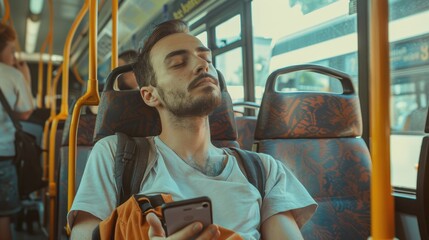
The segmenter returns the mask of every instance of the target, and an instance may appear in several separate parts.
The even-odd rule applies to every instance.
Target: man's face
[[[221,102],[221,96],[217,73],[212,63],[211,51],[207,48],[195,37],[191,35],[183,33],[177,33],[168,36],[157,42],[152,49],[150,55],[152,64],[156,75],[157,85],[155,88],[159,95],[161,105],[178,117],[199,116],[205,116],[211,113]]]

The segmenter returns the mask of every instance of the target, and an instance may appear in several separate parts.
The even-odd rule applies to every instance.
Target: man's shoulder
[[[105,137],[104,137],[100,139],[100,140],[95,143],[95,146],[103,146],[116,145],[118,140],[117,136],[115,135],[110,135]]]
[[[117,149],[118,145],[119,138],[117,134],[113,134],[102,138],[98,141],[95,143],[94,148],[96,150],[102,151],[108,149],[112,152],[115,153]],[[129,137],[130,140],[141,139],[146,138],[152,147],[154,147],[154,137],[152,136],[148,136],[150,137]]]
[[[249,154],[253,154],[258,156],[262,161],[275,161],[275,159],[271,155],[264,153],[257,152],[243,149],[240,149],[240,150],[245,152]],[[224,148],[220,148],[223,149],[231,149],[228,147],[222,147]],[[228,150],[227,152],[229,152]]]
[[[251,154],[255,156],[253,158],[257,157],[256,159],[262,163],[262,167],[263,167],[267,173],[274,169],[278,169],[279,165],[279,160],[276,159],[272,156],[268,154],[264,153],[257,152],[248,150],[240,149],[243,151],[244,151],[249,154],[247,154],[242,156],[247,156],[251,157],[248,155]],[[246,161],[246,159],[244,159],[242,160]]]

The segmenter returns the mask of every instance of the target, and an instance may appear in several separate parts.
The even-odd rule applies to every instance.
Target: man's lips
[[[215,85],[217,85],[215,80],[209,77],[205,77],[207,78],[204,78],[199,81],[198,81],[196,85],[194,85],[194,88],[199,87],[199,86],[207,83],[211,83]]]
[[[210,83],[214,84],[214,85],[218,86],[218,80],[211,75],[209,74],[203,74],[197,77],[190,83],[188,87],[188,91],[193,89],[203,84]]]

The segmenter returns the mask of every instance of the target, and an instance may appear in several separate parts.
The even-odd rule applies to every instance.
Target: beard
[[[189,91],[177,89],[170,90],[165,90],[158,85],[158,91],[163,103],[165,108],[177,117],[200,117],[207,116],[215,110],[221,103],[221,95],[214,87],[210,86],[206,86],[201,90],[205,94],[200,94],[196,96],[192,96]]]

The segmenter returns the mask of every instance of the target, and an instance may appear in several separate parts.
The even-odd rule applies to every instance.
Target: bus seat
[[[298,65],[277,70],[269,76],[261,105],[255,130],[258,152],[268,153],[285,164],[303,184],[318,203],[318,208],[315,214],[301,229],[304,239],[367,239],[370,235],[370,155],[364,139],[360,138],[362,131],[362,124],[359,100],[353,88],[350,77],[333,69],[315,65]],[[341,81],[344,93],[296,92],[277,92],[274,87],[275,81],[279,75],[295,71],[310,71],[336,78]]]
[[[72,115],[69,115],[65,122],[63,135],[62,138],[62,143],[60,149],[60,164],[58,176],[58,187],[57,185],[58,193],[58,206],[57,210],[58,216],[57,235],[57,239],[68,239],[65,231],[67,210],[68,188],[68,160],[69,142],[70,126]],[[93,147],[93,138],[95,125],[96,115],[92,114],[82,114],[80,117],[77,129],[78,129],[76,141],[76,175],[77,187],[80,182],[86,163],[86,161]]]
[[[56,203],[55,210],[55,218],[54,222],[57,223],[58,217],[58,207],[59,203],[58,200],[59,178],[60,167],[61,157],[61,140],[64,132],[65,122],[64,120],[58,120],[58,122],[55,134],[54,147],[54,180],[56,184],[56,194],[55,198]],[[52,123],[51,123],[49,129],[47,133],[48,135],[48,139],[50,139]],[[46,198],[46,203],[45,201],[46,208],[44,209],[49,209],[49,198]],[[45,210],[44,213],[46,219],[48,219],[49,210]],[[50,146],[48,145],[46,150],[48,154],[48,161],[50,161],[49,156]],[[56,226],[54,226],[55,231],[54,229],[56,235]],[[48,171],[49,169],[49,162],[48,164]],[[48,222],[46,223],[49,223],[49,219]]]
[[[144,136],[154,136],[160,134],[161,130],[161,125],[158,113],[155,108],[147,106],[143,101],[139,91],[135,90],[117,91],[113,91],[113,81],[108,80],[100,101],[95,128],[94,142],[106,136],[112,135],[116,132],[121,132],[133,137]],[[222,91],[222,103],[209,117],[212,143],[217,146],[231,146],[238,147],[235,121],[232,108],[232,101],[226,89],[224,77],[218,71],[220,83]],[[132,65],[124,65],[113,70],[108,79],[115,79],[118,74],[125,71],[131,71]]]
[[[214,145],[218,147],[239,147],[237,140],[237,129],[236,122],[234,116],[232,100],[228,92],[223,74],[217,70],[218,75],[219,83],[221,90],[222,101],[220,105],[209,116],[209,120],[211,136],[211,140]]]
[[[417,176],[416,197],[417,205],[416,209],[418,209],[417,213],[417,217],[420,235],[420,239],[429,239],[429,204],[428,206],[429,198],[429,133],[429,115],[426,111],[426,119],[424,128],[425,136],[423,137],[420,155]]]
[[[237,128],[237,133],[238,137],[237,140],[240,146],[240,148],[251,151],[253,150],[254,134],[256,126],[257,118],[256,116],[248,116],[244,115],[244,110],[243,112],[239,111],[235,111],[235,117]],[[233,106],[245,109],[259,110],[259,105],[255,103],[246,101],[244,102],[237,102],[233,103]]]
[[[408,114],[405,120],[403,131],[409,131],[422,132],[424,131],[426,116],[428,112],[428,107],[421,107],[423,108],[419,108],[415,109]]]
[[[237,140],[240,146],[240,148],[251,151],[254,141],[254,134],[256,126],[257,119],[256,116],[238,116],[234,119],[236,120],[238,139]]]

